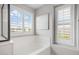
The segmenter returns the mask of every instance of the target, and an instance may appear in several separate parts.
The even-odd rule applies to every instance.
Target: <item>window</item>
[[[11,32],[31,32],[32,30],[32,16],[29,12],[28,14],[25,10],[20,10],[16,8],[14,8],[12,7],[10,11],[11,11],[10,15],[11,21]]]
[[[22,21],[20,12],[19,12],[16,10],[11,10],[11,15],[10,13],[11,19],[11,31],[14,32],[19,32],[17,31],[22,32]]]
[[[10,16],[9,18],[10,12],[10,5],[8,4],[3,4],[1,8],[1,36],[4,37],[0,39],[0,42],[9,41],[10,39]]]
[[[74,37],[73,36],[74,32],[74,28],[73,30],[74,26],[74,22],[73,24],[74,17],[73,14],[74,12],[73,11],[74,9],[72,5],[64,5],[62,6],[57,7],[55,8],[55,12],[56,16],[55,14],[56,18],[56,36],[55,34],[56,38],[56,43],[70,45],[74,45],[74,39],[73,41]]]
[[[24,14],[24,31],[28,32],[32,31],[32,17],[30,15]]]

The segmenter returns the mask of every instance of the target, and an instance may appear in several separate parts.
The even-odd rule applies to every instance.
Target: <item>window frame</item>
[[[59,5],[59,6],[56,6],[54,7],[54,44],[59,44],[59,45],[68,45],[68,46],[75,46],[76,45],[76,31],[75,30],[76,30],[75,5],[72,4],[69,4],[69,5]],[[56,40],[57,38],[56,37],[57,37],[57,26],[58,26],[57,19],[56,19],[57,18],[57,15],[56,14],[57,14],[57,11],[56,8],[61,8],[66,6],[67,7],[67,6],[71,6],[71,9],[73,9],[71,10],[71,13],[74,13],[70,15],[74,17],[72,18],[72,25],[71,25],[73,29],[72,31],[73,31],[73,35],[72,35],[73,36],[72,42],[73,41],[73,44],[62,44],[61,42],[60,43],[56,43]],[[61,44],[60,44],[61,43]]]
[[[8,37],[5,37],[3,34],[3,9],[5,4],[4,3],[1,8],[1,36],[7,40],[0,40],[0,42],[10,41],[10,4],[6,4],[8,7],[7,6],[8,12],[7,10],[8,14]]]

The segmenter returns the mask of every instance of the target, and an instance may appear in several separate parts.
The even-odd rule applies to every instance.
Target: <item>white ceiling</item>
[[[39,7],[43,6],[47,4],[26,4],[27,6],[32,8],[34,9],[41,8]],[[1,7],[2,3],[1,5],[0,3],[0,9]],[[56,5],[55,3],[54,5]]]
[[[44,5],[45,4],[27,4],[27,6],[32,7],[30,8],[36,9]],[[0,3],[0,7],[1,9],[1,5]]]
[[[28,6],[34,9],[36,9],[44,5],[45,4],[27,4]]]

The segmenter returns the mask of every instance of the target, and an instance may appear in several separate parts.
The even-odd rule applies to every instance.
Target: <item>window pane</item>
[[[21,13],[16,10],[12,9],[10,14],[11,22],[11,31],[14,32],[22,32],[22,22],[21,15],[22,17]]]
[[[10,16],[11,20],[11,31],[14,32],[16,31],[17,25],[16,27],[17,23],[17,20],[18,16],[17,15],[17,11],[15,10],[11,10]]]
[[[32,31],[32,16],[27,14],[24,14],[24,31],[28,32]]]
[[[22,13],[20,12],[18,12],[18,16],[17,25],[17,30],[18,32],[22,32]]]
[[[31,14],[28,12],[24,10],[17,8],[19,7],[11,6],[10,14],[11,22],[11,32],[24,32],[22,33],[27,32],[31,32],[32,30],[32,14]]]

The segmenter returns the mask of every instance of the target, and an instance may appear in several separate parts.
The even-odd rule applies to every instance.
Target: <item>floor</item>
[[[37,50],[41,49],[46,46],[49,46],[50,44],[50,38],[45,37],[33,36],[26,36],[22,37],[12,38],[12,39],[14,43],[14,53],[15,55],[19,54],[20,55],[25,55],[23,54],[27,55],[37,51]]]

